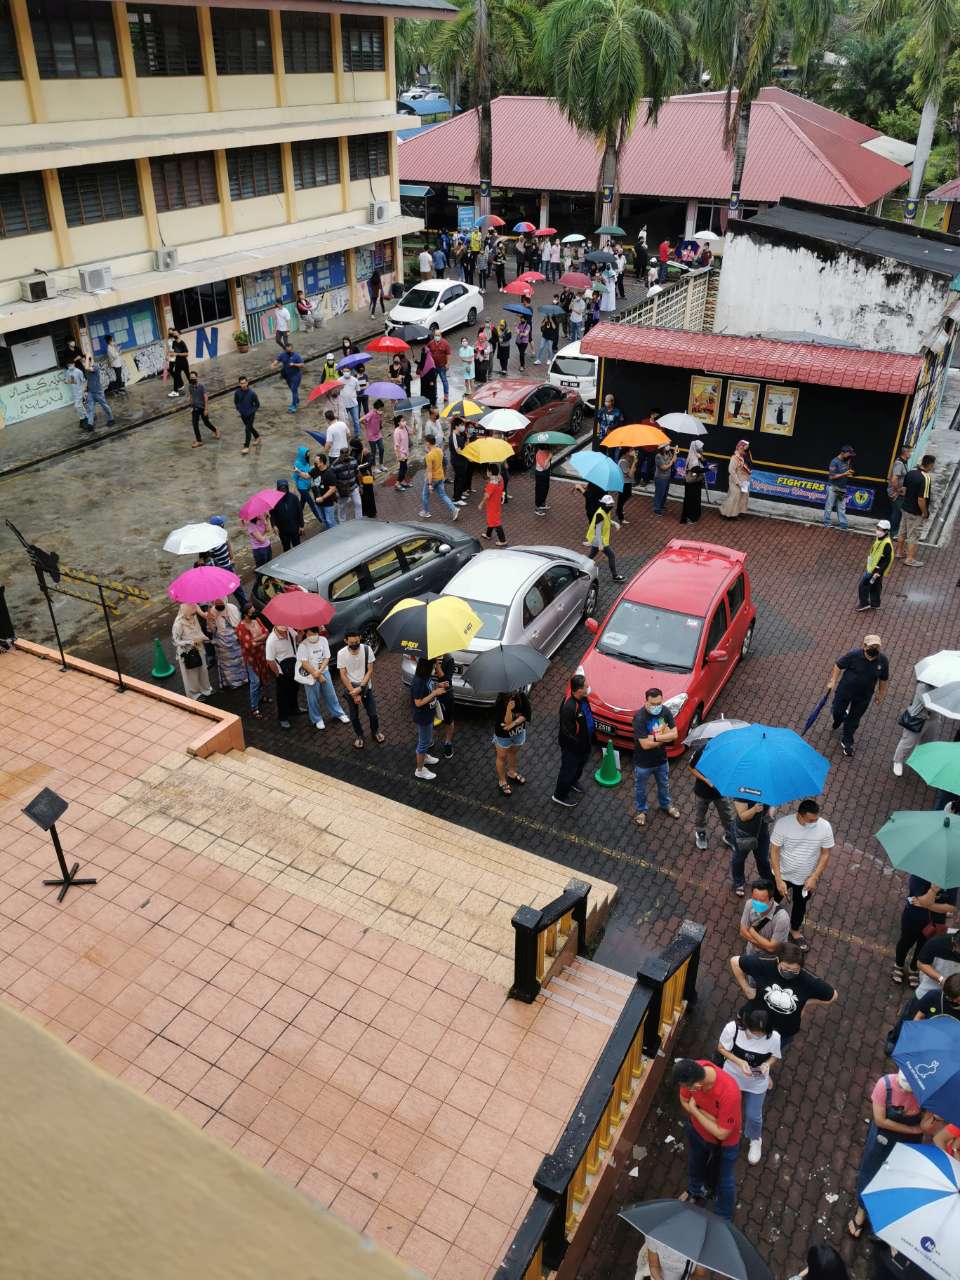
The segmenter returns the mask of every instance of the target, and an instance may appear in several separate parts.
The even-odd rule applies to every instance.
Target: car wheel
[[[583,621],[595,611],[598,598],[598,586],[595,581],[589,588],[585,601],[581,621]]]
[[[471,307],[468,312],[466,320],[467,325],[472,327],[476,324],[477,316],[476,308]]]
[[[363,629],[361,636],[362,643],[369,646],[375,657],[379,654],[380,649],[382,646],[382,639],[376,625],[370,624]]]
[[[572,411],[569,422],[570,434],[576,435],[579,431],[582,425],[583,419],[583,405],[577,405]]]
[[[529,470],[534,465],[536,449],[533,445],[527,444],[522,446],[519,456],[520,467],[525,470]]]
[[[744,636],[740,651],[740,658],[743,659],[747,657],[751,648],[755,622],[751,622]]]

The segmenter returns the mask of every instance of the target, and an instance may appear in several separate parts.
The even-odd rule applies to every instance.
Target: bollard
[[[175,668],[168,660],[162,646],[160,639],[156,638],[154,642],[154,657],[153,666],[150,673],[151,677],[157,679],[165,679],[171,676],[174,672]]]

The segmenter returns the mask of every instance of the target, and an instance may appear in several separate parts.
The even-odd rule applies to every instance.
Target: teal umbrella
[[[596,229],[595,234],[603,234],[621,237],[626,235],[626,232],[620,227],[614,224],[609,225],[602,225]]]
[[[941,811],[896,811],[876,834],[876,838],[884,848],[892,864],[899,869],[919,876],[944,889],[960,887],[960,817]]]
[[[960,793],[960,743],[937,741],[917,746],[907,760],[908,765],[921,776],[928,785],[951,793]]]
[[[544,430],[529,435],[526,439],[525,443],[536,445],[570,446],[576,443],[575,438],[563,432]]]

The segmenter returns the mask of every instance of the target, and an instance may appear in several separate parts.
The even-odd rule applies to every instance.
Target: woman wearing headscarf
[[[734,519],[747,512],[749,500],[749,486],[751,470],[749,452],[749,441],[741,440],[737,444],[729,464],[727,493],[719,508],[720,514],[727,518]]]
[[[247,683],[247,675],[241,647],[237,634],[237,628],[241,621],[241,615],[237,606],[222,599],[216,599],[206,612],[206,627],[215,651],[220,688],[238,688]]]
[[[696,523],[700,519],[702,512],[702,490],[704,481],[703,446],[699,439],[693,439],[689,447],[684,472],[684,493],[680,519],[680,523]]]
[[[200,625],[198,607],[194,604],[182,604],[174,621],[171,634],[185,694],[195,700],[209,696],[212,691],[206,664],[205,651],[206,636]]]
[[[427,343],[421,347],[416,367],[416,373],[420,382],[420,394],[428,399],[430,406],[436,407],[437,397],[436,388],[438,375],[435,361]]]

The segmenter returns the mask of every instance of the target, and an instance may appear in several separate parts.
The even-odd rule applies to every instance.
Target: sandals
[[[513,774],[507,773],[507,780],[521,786],[525,785],[526,781],[525,777],[515,773]]]
[[[633,820],[638,827],[645,827],[646,823],[646,813],[636,813]]]
[[[354,749],[359,750],[364,748],[365,743],[363,738],[355,738],[353,745]]]
[[[912,970],[908,976],[908,985],[912,988],[917,988],[919,981],[919,974]]]
[[[512,790],[507,782],[498,782],[498,788],[501,794],[505,796],[509,796],[512,795]]]
[[[902,985],[904,978],[903,971],[901,967],[895,964],[891,972],[891,980],[898,985]]]
[[[383,733],[378,731],[375,735],[375,741],[380,745],[384,744],[386,740]]]
[[[858,1225],[854,1219],[850,1219],[847,1224],[847,1233],[854,1239],[859,1239],[861,1236],[864,1228],[865,1222],[859,1224]]]

